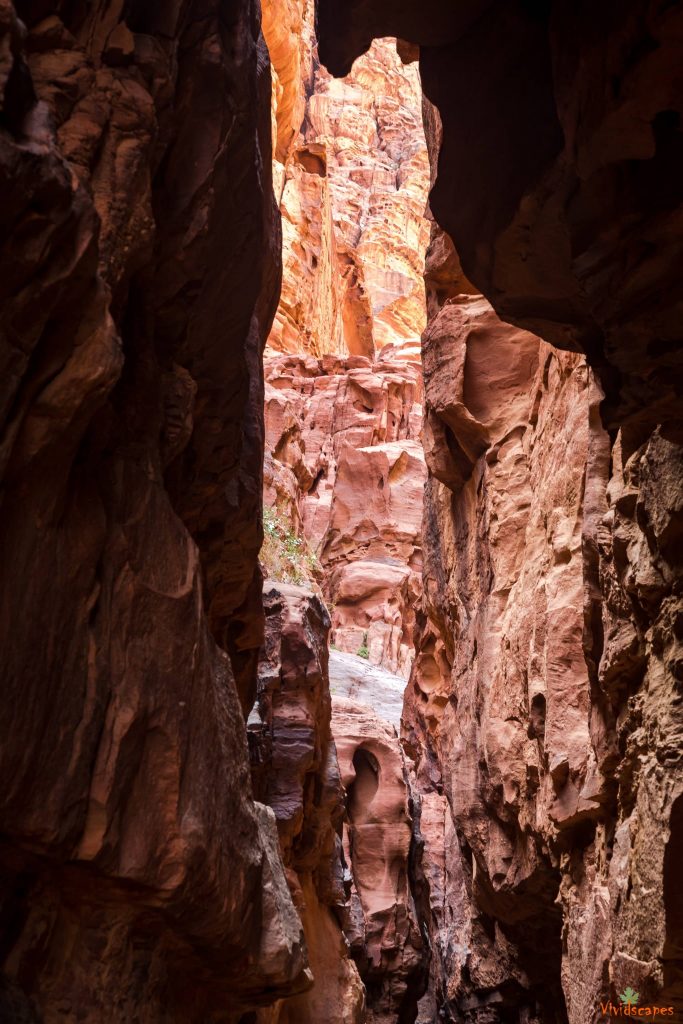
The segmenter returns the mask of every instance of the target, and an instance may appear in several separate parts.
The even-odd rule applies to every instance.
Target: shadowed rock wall
[[[415,870],[432,947],[432,981],[419,1019],[486,1020],[595,1020],[597,1005],[631,985],[643,1002],[681,1006],[675,895],[669,865],[678,840],[677,800],[683,786],[679,687],[682,518],[680,284],[673,269],[680,260],[680,43],[681,5],[637,2],[617,5],[475,3],[454,5],[317,0],[321,60],[341,75],[375,35],[396,34],[419,45],[421,80],[430,101],[425,118],[435,180],[430,206],[456,248],[434,228],[426,272],[430,323],[424,337],[426,486],[424,599],[415,669],[406,704],[405,741],[418,762],[423,858]],[[587,358],[555,353],[527,331]],[[478,287],[501,316],[526,331],[504,326],[476,292]]]
[[[184,3],[46,3],[0,3],[0,150],[2,429],[2,579],[0,584],[3,699],[0,711],[2,963],[1,1016],[45,1020],[230,1021],[255,1000],[295,991],[307,985],[301,927],[285,883],[272,815],[252,800],[242,708],[251,707],[261,630],[260,535],[262,424],[261,350],[278,300],[279,232],[271,188],[269,67],[256,4],[201,0]]]
[[[378,0],[317,0],[320,59],[334,74],[343,75],[375,36],[392,35],[419,44],[421,84],[443,120],[443,142],[431,205],[438,222],[451,235],[468,278],[487,296],[500,316],[538,334],[558,347],[584,352],[600,375],[607,398],[602,414],[608,428],[624,427],[628,456],[658,423],[666,423],[669,437],[680,440],[680,398],[683,367],[680,340],[680,284],[675,269],[682,259],[680,225],[683,89],[679,72],[682,4],[643,0],[595,5],[565,2],[508,4],[502,0],[472,0],[454,5],[445,0],[391,2]]]
[[[329,617],[319,597],[301,587],[265,581],[266,637],[259,668],[258,697],[248,722],[255,794],[274,810],[288,882],[303,924],[312,972],[312,987],[306,992],[258,1012],[258,1024],[317,1024],[322,1020],[335,1024],[361,1024],[365,1019],[365,992],[342,931],[347,899],[341,836],[345,802],[331,729],[331,703],[328,670]]]

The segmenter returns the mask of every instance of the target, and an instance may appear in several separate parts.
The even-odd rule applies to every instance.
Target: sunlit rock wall
[[[426,1024],[440,1011],[445,1020],[503,1019],[512,1012],[531,1020],[590,1024],[603,1004],[631,985],[644,1003],[681,1007],[681,919],[673,863],[681,842],[680,698],[680,549],[683,479],[681,449],[669,438],[671,424],[625,446],[621,432],[609,437],[601,419],[602,386],[582,356],[558,352],[525,331],[503,324],[467,280],[450,241],[434,226],[427,261],[429,324],[422,341],[425,382],[425,451],[429,473],[425,502],[423,607],[418,614],[418,651],[404,711],[404,739],[417,764],[417,827],[424,850],[414,878],[432,947],[430,986],[417,1018]],[[426,105],[429,148],[435,158],[442,132],[438,112]]]
[[[408,677],[413,655],[414,608],[420,591],[422,496],[426,472],[420,438],[422,411],[419,366],[387,347],[373,364],[365,357],[327,357],[271,356],[266,359],[266,453],[264,498],[305,542],[316,559],[320,580],[332,617],[331,641],[337,648],[356,654],[360,652],[371,662]]]
[[[422,275],[429,228],[425,216],[429,173],[421,116],[421,91],[416,67],[402,65],[393,39],[377,41],[343,81],[334,79],[318,64],[313,25],[313,2],[269,0],[265,4],[264,30],[274,64],[275,193],[283,216],[283,291],[268,346],[284,352],[308,352],[317,356],[329,352],[371,355],[387,344],[418,340],[426,322]]]

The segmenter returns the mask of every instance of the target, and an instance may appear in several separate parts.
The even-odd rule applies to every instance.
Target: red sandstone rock
[[[394,727],[378,717],[370,706],[334,693],[332,701],[332,727],[338,754],[342,782],[346,790],[348,822],[345,826],[345,853],[354,873],[350,912],[345,929],[368,990],[368,1023],[387,1024],[403,1014],[409,1016],[421,975],[423,954],[422,940],[415,915],[408,874],[409,853],[412,836],[406,769],[403,755]]]
[[[589,1024],[600,1000],[617,999],[630,971],[649,1000],[677,1000],[678,979],[670,951],[678,940],[674,917],[652,931],[631,892],[644,885],[671,901],[670,853],[679,839],[675,805],[646,766],[670,758],[677,729],[673,684],[677,646],[673,625],[681,478],[680,449],[656,434],[624,464],[620,440],[612,450],[598,418],[599,391],[579,357],[553,354],[546,345],[496,321],[479,300],[466,297],[449,301],[425,332],[426,417],[446,427],[426,456],[434,474],[426,490],[424,609],[418,616],[418,650],[405,710],[405,741],[416,760],[424,807],[423,895],[418,905],[430,931],[434,955],[424,1014],[449,1005],[465,1015],[472,1006],[514,1005],[540,1021],[565,999],[570,1022]],[[452,935],[462,935],[462,923],[450,923],[447,908],[456,903],[468,937],[462,955],[454,956]],[[433,805],[444,789],[446,825],[434,820]],[[660,655],[642,630],[648,621],[662,646]],[[478,358],[476,345],[488,340],[488,359]],[[664,955],[665,972],[651,952],[655,947]],[[458,846],[447,839],[454,825]]]
[[[431,414],[427,387],[427,455],[434,478],[426,486],[425,606],[406,735],[420,759],[420,787],[447,790],[471,888],[470,920],[487,922],[472,944],[465,973],[443,944],[431,983],[443,1013],[495,1015],[507,1002],[532,1019],[564,1014],[559,979],[571,1022],[592,1022],[599,998],[615,1001],[631,977],[644,1000],[683,1001],[683,989],[675,962],[682,933],[671,864],[683,831],[676,795],[680,787],[677,617],[680,613],[680,404],[679,283],[670,276],[681,255],[671,233],[680,218],[679,123],[680,4],[661,10],[638,2],[596,12],[552,2],[543,14],[498,3],[404,5],[318,0],[322,60],[340,74],[375,35],[394,33],[419,44],[422,81],[440,116],[426,117],[433,167],[439,145],[439,175],[431,198],[435,217],[451,232],[468,277],[485,291],[498,313],[563,348],[584,351],[606,393],[602,420],[621,434],[612,447],[600,426],[599,390],[586,387],[580,365],[546,353],[544,373],[527,415],[502,443],[485,438],[464,397],[437,396]],[[429,346],[453,333],[439,311],[447,298],[463,291],[461,270],[435,232]],[[442,919],[423,902],[436,950]],[[545,1009],[528,998],[536,983],[554,999]],[[665,907],[656,926],[641,908],[653,900]],[[534,914],[545,921],[546,936],[535,929]],[[487,351],[495,373],[497,341]]]
[[[340,833],[344,806],[336,752],[330,729],[331,714],[327,648],[330,621],[319,598],[303,588],[265,581],[266,639],[259,668],[258,698],[249,718],[249,735],[255,791],[275,812],[281,849],[295,903],[301,915],[309,953],[313,984],[309,991],[259,1013],[259,1024],[317,1024],[321,1019],[336,1024],[361,1024],[364,1001],[363,988],[353,961],[349,959],[345,941],[337,919],[342,913],[345,901]]]
[[[276,194],[283,217],[283,290],[268,345],[279,351],[313,353],[348,352],[370,356],[387,344],[417,341],[425,325],[423,267],[428,228],[424,215],[429,177],[420,108],[420,84],[415,68],[404,67],[391,40],[377,41],[342,83],[331,78],[316,59],[312,4],[303,0],[266,0],[264,30],[274,64],[274,120],[277,145],[275,166]]]
[[[2,565],[0,634],[3,656],[1,847],[2,900],[14,924],[4,933],[1,1006],[33,1003],[40,1019],[188,1022],[238,1016],[253,1003],[300,990],[308,984],[300,924],[284,882],[271,815],[252,801],[240,698],[250,707],[260,635],[261,349],[276,303],[279,238],[270,188],[268,76],[254,4],[239,2],[227,24],[217,2],[126,4],[71,6],[21,3],[21,25],[10,1],[0,7],[0,226],[4,245],[0,270]]]
[[[317,553],[325,578],[323,589],[332,606],[332,643],[354,654],[366,649],[371,662],[407,676],[412,659],[413,610],[419,590],[422,487],[425,475],[422,450],[418,440],[421,422],[421,394],[417,366],[389,350],[374,364],[358,357],[345,359],[275,356],[266,360],[266,504],[276,507]]]
[[[679,392],[683,367],[680,342],[680,286],[673,269],[681,262],[680,219],[681,214],[679,129],[683,102],[679,75],[681,4],[662,7],[638,0],[599,10],[552,1],[541,10],[510,5],[501,0],[468,0],[454,9],[449,0],[397,4],[384,0],[316,0],[321,61],[335,74],[344,75],[374,37],[395,36],[420,45],[420,76],[426,94],[439,109],[443,130],[438,177],[430,201],[438,223],[451,235],[468,278],[489,298],[499,315],[565,349],[583,352],[598,371],[607,397],[603,410],[608,426],[627,428],[626,447],[629,455],[658,422],[665,422],[670,439],[682,441]]]

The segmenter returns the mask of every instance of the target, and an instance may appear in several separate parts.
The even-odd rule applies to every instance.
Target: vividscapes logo
[[[620,1004],[616,1006],[610,1002],[600,1004],[601,1013],[607,1017],[640,1017],[673,1016],[674,1010],[673,1006],[638,1005],[639,993],[635,991],[629,985],[619,996]]]

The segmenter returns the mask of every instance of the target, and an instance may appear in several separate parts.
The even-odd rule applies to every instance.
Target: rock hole
[[[527,735],[531,740],[535,738],[543,741],[545,732],[546,708],[546,698],[542,693],[536,693],[531,701],[529,715],[529,723],[527,731]]]
[[[348,788],[348,812],[350,821],[354,824],[362,823],[367,817],[367,811],[378,790],[379,784],[379,763],[373,754],[360,746],[353,755],[353,765],[355,772],[355,778]]]

